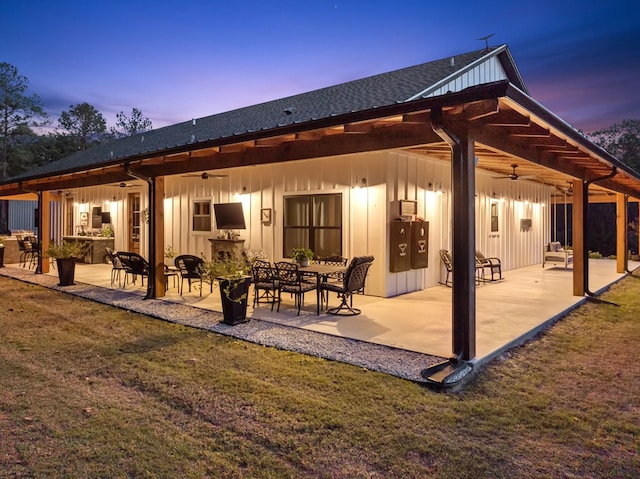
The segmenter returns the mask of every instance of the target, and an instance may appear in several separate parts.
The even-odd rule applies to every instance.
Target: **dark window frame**
[[[343,224],[344,222],[342,193],[323,193],[319,194],[305,194],[284,196],[283,199],[284,212],[283,217],[283,257],[289,257],[292,248],[305,247],[309,248],[316,253],[316,249],[315,240],[317,231],[337,231],[339,239],[339,251],[337,254],[342,255],[343,249]],[[337,211],[340,221],[338,226],[320,226],[314,224],[315,199],[332,196],[338,199],[338,206]],[[294,199],[297,201],[305,197],[309,199],[307,221],[307,225],[294,225],[288,224],[287,213],[287,200]],[[287,230],[307,230],[308,244],[298,245],[287,245]]]

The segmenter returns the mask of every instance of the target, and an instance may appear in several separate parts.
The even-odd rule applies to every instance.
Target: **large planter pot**
[[[74,285],[75,266],[76,260],[75,258],[57,258],[56,261],[58,271],[59,279],[59,286],[65,286]]]
[[[310,265],[310,261],[309,258],[304,258],[299,260],[299,265],[302,267],[307,267]]]
[[[0,267],[4,267],[4,253],[5,247],[3,246],[1,247],[0,248]]]
[[[219,283],[222,303],[223,315],[224,316],[223,323],[230,325],[234,325],[249,321],[246,317],[248,293],[251,280],[251,276],[247,276],[239,281],[235,280],[231,282],[224,279],[218,279]]]

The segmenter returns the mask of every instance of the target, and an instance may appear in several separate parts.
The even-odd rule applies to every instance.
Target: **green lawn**
[[[61,477],[264,478],[520,478],[524,477],[637,478],[640,467],[640,278],[628,278],[611,289],[603,298],[620,303],[621,307],[592,303],[575,311],[546,334],[489,366],[461,393],[438,393],[408,381],[360,368],[257,345],[137,315],[0,276],[0,477]]]

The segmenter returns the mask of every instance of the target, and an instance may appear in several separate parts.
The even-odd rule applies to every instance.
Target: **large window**
[[[328,194],[289,196],[284,197],[284,230],[283,253],[285,257],[289,257],[293,248],[308,247],[319,257],[342,255],[342,194]]]
[[[210,200],[199,200],[193,202],[193,217],[192,228],[194,232],[211,232],[211,204]]]

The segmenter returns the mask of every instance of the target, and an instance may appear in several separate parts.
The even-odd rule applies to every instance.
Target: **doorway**
[[[140,193],[129,193],[128,196],[128,251],[140,254],[141,223],[141,204]]]

